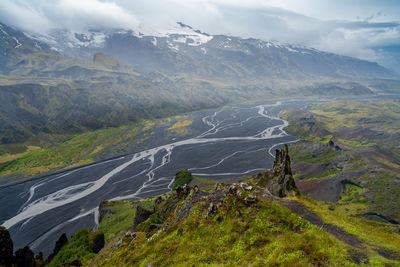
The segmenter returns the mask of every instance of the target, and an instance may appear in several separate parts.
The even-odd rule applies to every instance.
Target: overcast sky
[[[400,1],[396,0],[1,0],[0,21],[27,30],[45,33],[54,28],[66,28],[74,30],[83,30],[89,28],[136,28],[142,25],[165,25],[180,21],[193,27],[212,34],[226,34],[245,37],[252,37],[267,40],[277,40],[284,43],[291,43],[309,46],[322,50],[355,57],[377,62],[400,73]]]

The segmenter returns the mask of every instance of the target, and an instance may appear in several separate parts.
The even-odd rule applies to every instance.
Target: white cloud
[[[57,21],[62,27],[75,28],[86,28],[95,27],[110,28],[114,27],[131,28],[137,27],[139,23],[138,19],[132,14],[127,12],[114,2],[102,2],[98,0],[60,0],[58,4],[52,13],[50,13],[53,21]]]
[[[78,30],[95,27],[108,28],[133,28],[138,26],[139,22],[136,16],[125,10],[115,2],[105,2],[98,0],[57,0],[53,1],[45,0],[33,0],[29,1],[19,0],[14,1],[8,0],[2,0],[2,7],[0,10],[0,20],[8,24],[22,28],[30,31],[44,33],[53,28],[66,28]]]
[[[29,2],[22,1],[2,0],[0,11],[0,21],[1,21],[10,25],[29,30],[33,31],[37,31],[39,29],[42,31],[48,31],[52,26],[52,22],[47,19],[46,16],[29,4]]]

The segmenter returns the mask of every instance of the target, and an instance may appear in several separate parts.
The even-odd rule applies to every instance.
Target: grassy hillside
[[[316,104],[306,111],[293,110],[285,112],[281,115],[289,121],[290,125],[287,129],[290,133],[300,137],[302,141],[291,146],[295,175],[303,192],[316,199],[332,202],[331,209],[337,209],[355,216],[363,216],[381,221],[386,219],[400,221],[399,199],[400,187],[397,180],[400,175],[400,100],[392,100],[368,102],[338,101]]]
[[[306,197],[275,198],[267,194],[254,179],[236,186],[221,184],[209,194],[191,187],[185,195],[178,191],[162,196],[160,200],[154,199],[144,200],[148,203],[156,203],[156,212],[134,230],[132,224],[126,225],[125,229],[108,241],[103,249],[95,256],[91,256],[92,262],[83,260],[84,265],[97,266],[200,266],[204,265],[221,266],[355,266],[363,265],[374,266],[397,266],[400,262],[400,235],[388,225],[346,215],[336,210],[331,210],[329,204],[312,200]],[[125,201],[108,204],[115,207],[123,205],[125,209],[135,209]],[[108,215],[116,223],[120,212]],[[245,200],[250,195],[256,196],[256,201],[250,203]],[[211,203],[217,203],[215,210],[210,208]]]

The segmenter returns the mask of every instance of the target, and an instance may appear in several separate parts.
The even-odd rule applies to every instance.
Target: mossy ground
[[[350,215],[352,213],[356,213],[360,210],[365,210],[366,207],[365,200],[361,195],[359,189],[350,186],[346,191],[345,196],[337,203],[329,203],[317,201],[304,197],[297,198],[297,200],[306,205],[320,216],[325,222],[330,223],[342,228],[347,232],[356,236],[360,239],[365,242],[367,253],[370,259],[369,266],[383,266],[386,264],[391,264],[391,266],[399,266],[400,262],[399,261],[387,259],[381,255],[376,251],[377,247],[384,248],[395,252],[400,256],[400,234],[390,230],[391,226],[387,224],[368,220],[358,216]]]
[[[96,254],[91,252],[89,248],[89,229],[81,229],[71,237],[71,240],[64,246],[61,249],[48,265],[48,266],[53,267],[57,266],[63,263],[68,263],[78,259],[84,264],[88,264],[92,260]]]
[[[98,229],[104,232],[106,242],[110,240],[122,232],[128,229],[133,226],[133,219],[135,215],[136,211],[135,207],[131,201],[111,201],[107,203],[107,208],[112,210],[115,214],[107,214],[104,216],[99,224]]]
[[[328,265],[338,266],[344,264],[352,265],[346,253],[347,246],[317,227],[305,221],[285,208],[273,202],[263,201],[252,207],[247,207],[241,202],[234,198],[227,198],[218,213],[205,219],[201,208],[195,206],[192,215],[186,220],[176,224],[148,239],[143,235],[138,234],[136,239],[132,241],[126,238],[120,248],[114,251],[109,258],[104,257],[97,262],[97,266],[144,266],[151,262],[156,266],[203,266],[207,265],[218,266],[269,266],[278,265],[287,266]],[[108,255],[107,250],[103,255]]]
[[[191,173],[187,170],[180,170],[175,176],[174,181],[172,185],[172,189],[175,190],[177,187],[187,185],[192,181],[193,177]]]

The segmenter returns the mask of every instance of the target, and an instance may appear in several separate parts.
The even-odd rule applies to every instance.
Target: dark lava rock
[[[276,150],[276,154],[274,163],[271,171],[273,178],[268,179],[268,183],[267,187],[273,195],[280,197],[284,197],[295,194],[299,194],[299,191],[297,187],[293,178],[290,159],[288,150],[288,146],[285,144],[282,150]]]
[[[185,193],[186,197],[184,198],[185,202],[177,208],[176,215],[172,223],[173,224],[177,222],[185,220],[192,212],[195,204],[202,201],[205,196],[208,196],[208,193],[199,190],[197,186],[192,187],[188,186],[184,186]],[[177,192],[179,196],[178,190],[177,188]]]
[[[64,263],[57,266],[59,267],[78,267],[83,266],[83,265],[80,260],[76,259],[75,260],[69,263]]]
[[[108,201],[109,200],[105,199],[100,203],[99,208],[99,221],[101,222],[105,215],[110,214],[115,214],[116,212],[108,207]]]
[[[217,213],[218,210],[216,205],[215,204],[211,202],[207,210],[207,212],[204,218],[205,218],[209,217],[212,213],[213,214]]]
[[[27,246],[24,246],[16,251],[15,256],[15,261],[18,267],[33,267],[34,265],[34,254],[31,249]]]
[[[176,189],[177,196],[181,199],[185,199],[189,194],[192,188],[190,186],[186,185],[182,186],[178,186]]]
[[[41,267],[45,265],[43,257],[43,253],[41,252],[39,252],[35,257],[35,267]]]
[[[143,222],[147,220],[153,213],[153,212],[146,209],[140,205],[137,205],[136,209],[136,213],[134,219],[134,224],[133,229],[136,229],[137,225],[138,225]]]
[[[250,194],[244,198],[244,202],[246,205],[250,205],[256,203],[256,197],[254,195]]]
[[[6,266],[10,266],[13,260],[13,242],[7,229],[6,227],[0,226],[0,266],[4,265]]]
[[[102,231],[98,230],[99,231],[91,232],[89,234],[89,239],[88,237],[89,248],[91,252],[96,253],[100,251],[104,246],[105,243],[104,234]]]

